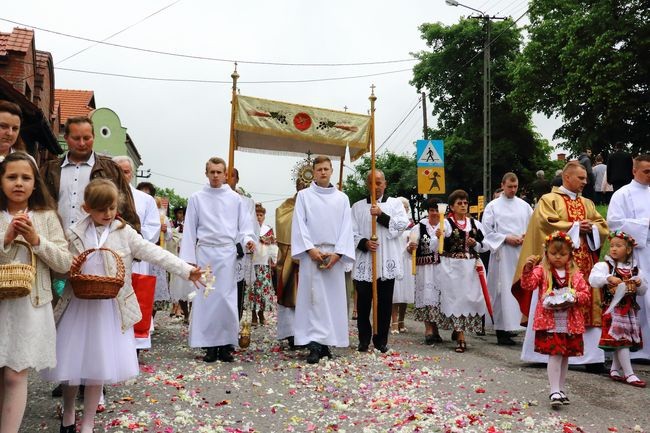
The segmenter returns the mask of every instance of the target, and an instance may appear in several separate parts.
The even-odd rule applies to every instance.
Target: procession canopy
[[[235,150],[266,152],[276,154],[303,155],[307,153],[341,157],[345,157],[347,145],[352,161],[356,160],[369,150],[371,116],[288,103],[246,96],[237,95],[235,104],[234,135]]]

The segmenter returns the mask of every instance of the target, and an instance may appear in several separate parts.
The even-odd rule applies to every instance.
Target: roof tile
[[[60,123],[63,124],[69,117],[78,116],[85,116],[95,109],[94,92],[90,90],[57,89],[56,89],[55,90],[55,102],[59,103],[61,112]]]

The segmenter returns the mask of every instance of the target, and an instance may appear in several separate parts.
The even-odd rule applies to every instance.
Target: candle
[[[416,249],[414,249],[411,254],[412,255],[411,260],[412,258],[412,275],[416,275]],[[418,235],[416,234],[414,230],[412,230],[409,235],[409,243],[413,242],[417,244],[419,239],[418,240]]]
[[[441,254],[443,253],[444,245],[445,229],[444,227],[445,215],[447,208],[447,204],[440,203],[436,206],[438,207],[438,211],[440,215],[440,221],[439,225],[441,233],[439,238],[438,253]]]

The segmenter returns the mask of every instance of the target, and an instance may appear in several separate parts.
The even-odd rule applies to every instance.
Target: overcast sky
[[[410,53],[425,49],[417,26],[426,22],[452,23],[472,11],[446,5],[444,0],[407,0],[400,2],[383,0],[273,1],[251,1],[175,0],[94,2],[81,1],[23,0],[3,3],[0,18],[71,35],[101,40],[132,25],[129,29],[107,40],[112,43],[154,50],[215,58],[239,60],[240,94],[341,110],[346,105],[351,112],[368,113],[370,85],[376,84],[376,138],[378,147],[418,101],[416,90],[408,84],[412,72],[406,71],[371,77],[304,83],[253,84],[247,81],[300,80],[356,76],[413,68],[414,62],[392,63],[367,66],[316,67],[255,65],[245,61],[295,63],[348,63],[410,59]],[[144,167],[154,173],[149,180],[161,187],[172,187],[181,195],[188,196],[204,184],[204,163],[211,156],[228,157],[231,84],[174,82],[139,80],[74,72],[56,69],[54,85],[58,88],[94,90],[97,107],[108,107],[116,111],[142,156]],[[230,81],[233,63],[173,57],[101,45],[36,29],[36,48],[52,52],[56,67],[157,78]],[[273,209],[294,190],[289,173],[298,159],[281,156],[236,152],[235,165],[240,169],[241,185],[269,209],[267,222],[273,224]],[[422,136],[422,111],[417,108],[381,149],[410,154],[414,149],[412,142]],[[466,0],[467,5],[494,14],[518,17],[527,9],[526,0]],[[549,141],[558,123],[535,117],[538,130]],[[16,25],[0,20],[0,31],[9,32]],[[67,57],[90,46],[86,51],[62,62]],[[335,163],[335,179],[339,168]]]

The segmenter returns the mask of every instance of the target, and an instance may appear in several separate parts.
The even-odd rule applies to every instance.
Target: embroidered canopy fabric
[[[269,152],[276,154],[292,154],[303,155],[307,153],[341,157],[345,156],[347,146],[349,147],[350,157],[354,161],[369,150],[371,116],[287,103],[247,96],[237,95],[234,128],[236,150]]]

